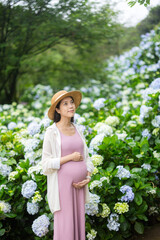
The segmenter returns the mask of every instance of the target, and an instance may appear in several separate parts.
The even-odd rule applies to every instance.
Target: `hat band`
[[[64,93],[62,94],[55,99],[55,101],[56,101],[61,97],[67,93]]]

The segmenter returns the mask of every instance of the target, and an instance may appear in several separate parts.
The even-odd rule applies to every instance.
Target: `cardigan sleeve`
[[[85,147],[86,155],[85,153],[86,157],[87,171],[91,172],[92,173],[94,169],[94,166],[88,152],[88,148],[85,142],[86,147],[85,145]]]
[[[55,155],[52,151],[51,143],[50,138],[50,133],[49,129],[48,131],[46,130],[44,137],[42,151],[42,170],[44,175],[50,174],[54,172],[52,171],[59,169],[60,167],[60,157],[55,157]]]

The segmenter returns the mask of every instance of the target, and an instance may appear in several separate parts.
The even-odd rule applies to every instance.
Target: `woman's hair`
[[[61,116],[56,110],[55,108],[54,117],[54,122],[59,122],[61,118]],[[60,100],[56,106],[56,108],[60,109],[58,108],[60,108],[60,104],[62,100],[61,101]],[[74,122],[74,117],[72,117],[71,120],[71,122]],[[68,96],[72,98],[72,99],[74,103],[74,100],[72,96]]]

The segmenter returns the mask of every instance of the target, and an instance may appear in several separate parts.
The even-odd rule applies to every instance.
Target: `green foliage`
[[[133,49],[118,58],[110,59],[106,70],[110,79],[110,84],[104,83],[103,85],[98,81],[93,80],[81,90],[83,94],[82,102],[76,113],[80,113],[75,123],[83,125],[84,132],[89,150],[89,154],[95,166],[89,188],[91,195],[90,205],[86,209],[86,231],[87,239],[91,235],[92,239],[101,240],[119,239],[123,240],[131,237],[134,233],[143,234],[145,228],[152,219],[158,220],[160,215],[160,206],[159,202],[160,196],[159,178],[160,166],[160,142],[159,133],[160,121],[159,116],[160,94],[159,90],[160,82],[160,74],[158,64],[160,54],[159,47],[159,35],[160,27],[144,36],[139,47]],[[44,132],[51,123],[46,117],[46,112],[50,104],[50,99],[53,94],[52,89],[48,86],[37,85],[35,88],[26,90],[22,104],[1,105],[0,118],[0,200],[0,232],[2,240],[9,239],[25,240],[32,239],[39,240],[38,235],[33,234],[32,227],[33,222],[44,213],[50,221],[49,232],[42,238],[46,240],[53,238],[53,217],[49,210],[46,193],[47,187],[46,176],[42,175],[40,162]],[[38,186],[29,199],[22,194],[22,185],[32,179]],[[32,215],[27,208],[27,203],[34,201],[38,204],[38,212]],[[128,196],[123,190],[127,185]]]
[[[143,5],[147,7],[150,3],[150,0],[133,0],[135,1],[126,0],[129,1],[128,4],[128,5],[132,7],[137,3],[140,3],[138,4]]]
[[[24,1],[24,5],[19,4],[22,1],[10,1],[6,4],[0,3],[0,59],[2,63],[0,67],[0,76],[1,82],[0,87],[1,97],[1,101],[9,103],[13,101],[17,101],[25,88],[29,86],[33,86],[39,83],[50,84],[56,88],[61,88],[68,83],[86,82],[90,78],[96,77],[102,74],[103,61],[107,54],[111,52],[109,48],[113,50],[113,46],[116,39],[119,34],[119,25],[115,21],[115,13],[110,9],[109,5],[105,5],[100,9],[96,11],[92,11],[92,6],[86,1],[81,0],[73,1],[59,1],[58,4],[51,5],[51,0],[43,1]],[[104,55],[101,54],[103,48]]]

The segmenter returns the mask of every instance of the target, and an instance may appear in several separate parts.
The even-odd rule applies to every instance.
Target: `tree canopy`
[[[100,61],[99,54],[93,58],[93,53],[100,53],[100,48],[97,52],[97,46],[101,48],[101,53],[104,45],[113,48],[112,46],[118,34],[118,25],[114,19],[115,14],[107,4],[96,11],[93,11],[93,9],[87,0],[61,0],[56,4],[53,5],[51,0],[27,0],[23,1],[13,0],[9,0],[0,3],[0,76],[0,85],[1,101],[7,102],[16,101],[18,100],[17,90],[20,84],[25,84],[24,78],[20,78],[27,69],[23,63],[28,61],[28,67],[30,59],[44,53],[50,49],[51,52],[54,48],[54,53],[63,49],[60,45],[71,47],[73,51],[76,51],[81,64],[74,68],[74,77],[79,82],[80,69],[79,67],[83,62],[88,64],[91,74],[91,68],[93,69],[95,65],[93,63]],[[84,70],[88,66],[83,66],[83,71],[81,71],[87,73]],[[66,72],[67,70],[67,64],[69,67],[70,62],[66,63]],[[90,73],[88,77],[93,77]],[[43,68],[38,70],[42,72]],[[76,75],[77,68],[79,69]],[[84,79],[85,74],[82,74]]]

